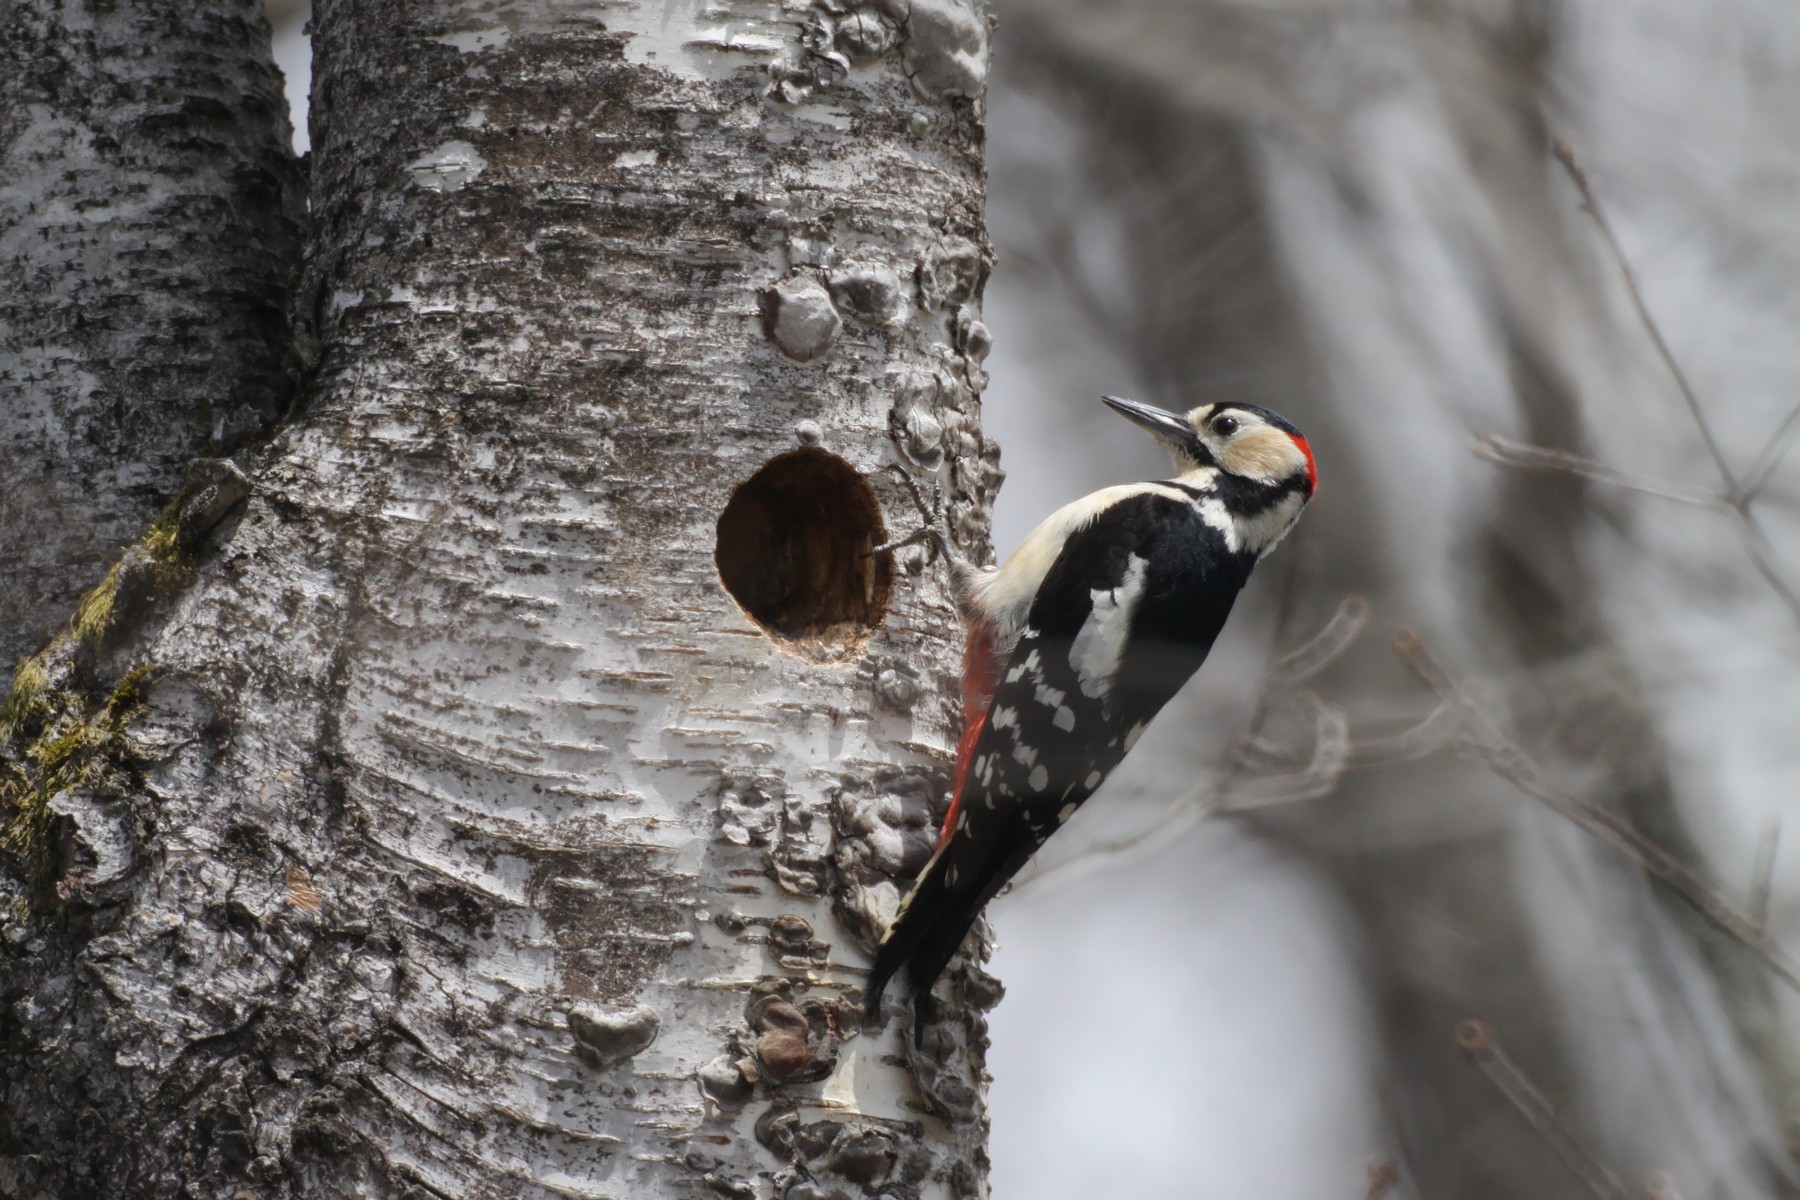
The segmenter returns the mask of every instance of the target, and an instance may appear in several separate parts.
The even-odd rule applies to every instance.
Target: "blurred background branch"
[[[1795,791],[1800,646],[1783,570],[1800,559],[1790,444],[1800,432],[1800,286],[1799,154],[1781,130],[1800,98],[1800,18],[1754,0],[1617,7],[1586,0],[1436,0],[1425,5],[1023,0],[1002,11],[990,126],[991,220],[1001,253],[988,300],[996,342],[986,420],[1007,454],[995,539],[1003,552],[1043,512],[1088,487],[1162,470],[1107,430],[1090,397],[1109,390],[1176,407],[1225,397],[1268,405],[1298,421],[1320,455],[1321,498],[1252,588],[1207,671],[1147,736],[1122,774],[995,912],[1008,1001],[996,1014],[994,1059],[996,1194],[1309,1197],[1347,1192],[1409,1197],[1645,1195],[1760,1197],[1800,1191],[1782,1132],[1797,1104],[1792,1006],[1793,865],[1774,829]],[[1507,1060],[1553,1106],[1556,1134],[1528,1118],[1456,1051],[1456,1030],[1474,1013],[1504,1040]],[[1039,1061],[1064,1030],[1116,1007],[1131,1027],[1094,1065]],[[1413,626],[1451,686],[1424,690],[1388,639]],[[1031,1153],[1045,1142],[1104,1142],[1110,1175]],[[1182,1113],[1188,1133],[1159,1140],[1150,1110]],[[1560,162],[1552,124],[1588,150]]]

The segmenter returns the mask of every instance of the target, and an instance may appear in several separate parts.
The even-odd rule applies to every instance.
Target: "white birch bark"
[[[23,1194],[542,1197],[977,1195],[985,1190],[981,1014],[998,988],[971,966],[952,981],[964,1002],[916,1055],[893,1030],[857,1032],[864,946],[929,848],[955,733],[959,629],[940,570],[909,549],[891,567],[862,551],[918,520],[890,465],[941,478],[958,541],[979,557],[998,465],[975,420],[984,376],[981,99],[988,29],[980,6],[946,2],[852,9],[759,4],[337,3],[315,13],[313,240],[299,310],[319,351],[304,410],[237,479],[222,471],[128,558],[106,606],[37,661],[45,686],[12,705],[13,800],[55,815],[17,850],[38,888],[8,915],[11,990],[5,1181]],[[76,1152],[98,1120],[105,1153]]]
[[[113,6],[58,0],[11,0],[0,9],[0,460],[6,464],[0,495],[0,688],[9,682],[16,660],[42,646],[113,556],[173,496],[194,456],[224,452],[266,429],[288,397],[286,293],[298,264],[304,215],[302,174],[287,148],[289,135],[261,8],[238,0],[174,0]]]

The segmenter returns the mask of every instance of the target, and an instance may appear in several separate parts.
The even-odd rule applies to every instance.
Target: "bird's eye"
[[[1240,429],[1240,422],[1235,418],[1228,416],[1221,416],[1211,423],[1212,430],[1218,437],[1229,437]]]

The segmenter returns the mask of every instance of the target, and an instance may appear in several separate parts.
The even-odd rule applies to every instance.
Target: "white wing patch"
[[[1126,572],[1119,585],[1110,589],[1098,589],[1091,592],[1092,609],[1072,642],[1069,658],[1078,677],[1082,693],[1091,698],[1101,698],[1106,694],[1117,671],[1129,639],[1131,620],[1146,583],[1148,561],[1139,555],[1128,555]]]
[[[1016,683],[1027,673],[1038,675],[1040,670],[1038,652],[1034,647],[1024,660],[1010,670],[1006,677],[1006,683]],[[1028,629],[1023,632],[1027,636],[1035,636],[1032,630]]]
[[[1239,524],[1220,499],[1215,496],[1207,496],[1188,500],[1190,505],[1196,511],[1203,522],[1221,535],[1229,552],[1238,553],[1243,547]]]
[[[998,569],[982,573],[973,585],[971,600],[992,624],[999,652],[1005,656],[1018,639],[1041,585],[1069,539],[1082,530],[1113,505],[1139,495],[1158,495],[1181,502],[1192,501],[1186,492],[1159,481],[1117,485],[1097,491],[1067,504],[1034,528]]]

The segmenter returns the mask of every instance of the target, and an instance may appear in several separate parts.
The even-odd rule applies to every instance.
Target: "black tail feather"
[[[984,906],[1010,876],[1010,872],[980,888],[949,887],[944,855],[940,852],[928,864],[905,901],[878,950],[865,993],[865,1011],[871,1023],[878,1019],[885,987],[904,965],[914,1001],[914,1042],[921,1040],[923,1027],[935,1019],[936,1008],[930,990],[959,949]]]
[[[941,851],[930,860],[903,901],[876,953],[869,981],[865,989],[865,1013],[871,1022],[878,1018],[883,994],[888,983],[918,952],[940,910],[944,907],[943,856]],[[917,991],[917,976],[912,977]]]

